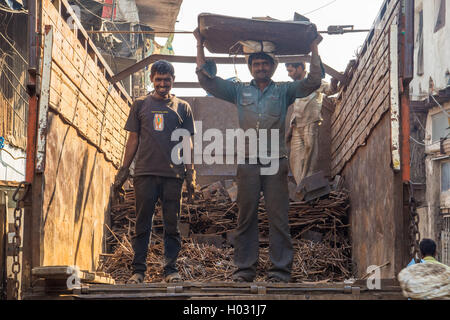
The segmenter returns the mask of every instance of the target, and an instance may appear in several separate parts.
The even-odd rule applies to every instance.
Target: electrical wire
[[[334,0],[318,8],[304,14],[303,15],[305,16],[312,13],[317,11],[330,5],[337,1],[338,0]]]
[[[414,112],[412,113],[415,119],[421,128],[422,128],[425,133],[427,133],[427,131],[420,121],[417,117],[415,113]]]
[[[24,91],[28,91],[27,90],[22,83],[15,73],[14,73],[10,67],[7,63],[4,63],[4,65],[10,72],[16,80],[19,85],[21,86]],[[4,52],[1,49],[0,48],[0,53]],[[12,82],[10,81],[9,81],[10,83]],[[6,55],[9,56],[11,55]],[[25,100],[27,101],[26,98]],[[9,77],[8,78],[9,80]]]
[[[450,116],[447,112],[442,106],[435,98],[433,95],[430,95],[435,102],[441,109],[445,115],[449,118],[450,118]]]
[[[104,18],[96,14],[86,7],[78,0],[72,0],[77,3],[81,6],[88,12],[92,15],[104,21],[109,22],[115,24],[113,23],[121,24],[130,23],[126,21],[122,22],[114,22],[110,20]]]
[[[5,77],[5,78],[9,83],[19,97],[20,98],[27,104],[30,102],[25,98],[18,92],[17,93],[16,87],[13,83],[13,82],[9,77],[9,76],[5,75],[8,73],[4,72],[3,74]],[[23,88],[23,86],[19,81],[19,86],[20,84]],[[22,118],[21,120],[23,121]],[[6,64],[5,65],[6,67]]]
[[[27,66],[28,64],[28,62],[26,60],[14,46],[1,32],[0,35],[2,38],[3,36],[3,38],[19,56],[24,62]]]
[[[24,123],[26,122],[23,119],[14,107],[9,100],[5,99],[7,100],[5,100],[6,102],[11,108],[19,119]]]
[[[111,23],[116,29],[116,30],[120,32],[120,31],[117,26],[116,23],[130,23],[128,22],[115,22],[111,20],[106,19],[99,16],[87,8],[78,0],[72,0],[74,1],[84,8],[84,9],[92,15],[100,19],[105,22]],[[123,35],[119,33],[120,37],[123,39],[130,50],[131,52],[133,51],[128,42],[124,37]]]
[[[428,146],[425,144],[420,142],[411,136],[410,135],[410,139],[416,143],[422,146]]]
[[[94,16],[104,21],[117,24],[123,24],[130,23],[127,21],[112,21],[108,19],[102,18],[104,17],[99,16],[87,8],[78,0],[71,0],[75,2],[76,2],[82,6],[83,8]],[[167,27],[165,26],[153,25],[150,27],[154,28],[167,29]],[[167,32],[159,31],[155,33],[174,33],[169,31]],[[191,33],[193,32],[185,31],[187,32],[181,31],[183,33]]]

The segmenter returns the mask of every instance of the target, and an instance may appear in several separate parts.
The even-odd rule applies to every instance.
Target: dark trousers
[[[151,238],[152,223],[156,204],[159,198],[161,199],[163,215],[164,231],[164,255],[165,259],[164,268],[164,275],[166,276],[177,271],[176,262],[181,246],[181,239],[178,227],[178,220],[180,215],[181,203],[181,195],[183,180],[176,178],[153,176],[138,176],[134,178],[134,182],[136,201],[136,211],[137,217],[135,230],[135,234],[132,239],[132,244],[134,252],[134,258],[132,262],[132,267],[133,273],[140,273],[144,274],[146,270],[146,261],[149,243]]]
[[[287,281],[290,281],[293,258],[293,249],[288,222],[289,195],[288,188],[288,159],[280,159],[278,174],[265,176],[260,175],[260,170],[263,166],[259,164],[253,165],[249,164],[239,165],[237,171],[238,196],[237,201],[239,209],[238,224],[236,231],[234,254],[234,262],[237,268],[233,277],[241,276],[248,281],[253,281],[255,277],[259,254],[258,207],[261,190],[264,195],[266,209],[269,222],[269,254],[272,265],[268,272],[269,276],[275,276]]]

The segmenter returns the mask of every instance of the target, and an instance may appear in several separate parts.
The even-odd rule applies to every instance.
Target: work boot
[[[144,279],[144,275],[140,273],[134,273],[127,282],[127,284],[139,284],[143,283]]]
[[[240,275],[233,275],[232,278],[233,282],[240,283],[244,283],[251,282],[255,281],[253,279],[245,278],[244,276]]]
[[[177,272],[169,274],[165,278],[165,282],[170,283],[177,283],[182,282],[182,279],[179,273]]]
[[[272,283],[288,283],[288,281],[280,278],[280,277],[274,275],[270,275],[267,279],[267,282]]]

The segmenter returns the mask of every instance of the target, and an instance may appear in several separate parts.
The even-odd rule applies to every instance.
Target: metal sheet
[[[317,36],[317,30],[315,25],[309,22],[290,22],[271,20],[264,20],[240,18],[206,13],[201,13],[198,18],[198,23],[200,31],[205,39],[205,46],[210,52],[215,53],[229,54],[231,49],[239,40],[270,41],[276,45],[276,55],[307,54],[310,52],[310,46],[312,42]],[[242,54],[242,50],[233,53]]]
[[[400,171],[401,167],[400,148],[400,107],[399,98],[398,59],[398,24],[392,24],[390,30],[390,81],[391,113],[391,132],[392,154],[392,165],[395,171]]]
[[[43,172],[45,165],[45,154],[46,138],[48,121],[47,117],[49,100],[52,57],[53,35],[53,30],[51,26],[46,26],[45,29],[43,57],[42,77],[41,84],[41,90],[39,102],[39,113],[38,124],[37,141],[36,164],[36,172]]]

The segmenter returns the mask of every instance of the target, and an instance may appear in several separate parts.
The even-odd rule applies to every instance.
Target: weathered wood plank
[[[353,260],[358,262],[356,270],[358,277],[366,274],[368,265],[381,265],[388,261],[392,263],[381,270],[381,278],[395,277],[398,267],[404,267],[406,261],[397,262],[397,247],[404,245],[396,240],[396,232],[402,232],[402,226],[396,223],[396,217],[403,215],[398,210],[398,204],[402,205],[402,198],[396,194],[398,178],[400,178],[400,193],[401,191],[401,176],[396,175],[390,166],[391,160],[391,152],[390,139],[386,139],[390,132],[390,116],[387,107],[383,114],[382,106],[374,117],[373,122],[377,122],[376,126],[370,129],[369,133],[364,132],[363,136],[367,134],[366,145],[359,147],[358,151],[344,161],[348,161],[341,172],[344,177],[344,185],[349,191],[351,195],[351,202],[350,219],[352,234],[352,250]],[[381,120],[377,119],[380,114]]]
[[[105,70],[109,77],[112,77],[113,75],[112,71],[89,37],[89,36],[82,26],[78,18],[69,4],[66,0],[60,0],[61,5],[63,5],[71,15],[72,21],[78,28],[76,32],[86,39],[86,43],[81,46],[85,49],[89,48],[95,58],[95,63],[98,61],[101,66],[101,68]],[[48,0],[44,0],[42,4],[42,8],[44,13],[53,21],[56,28],[63,31],[66,30],[70,30],[65,20],[61,17],[58,9]],[[131,99],[122,86],[119,83],[116,87],[118,88],[118,95],[125,101],[131,105]],[[69,43],[81,43],[76,36],[71,38]],[[106,80],[104,73],[102,71],[103,77]],[[83,53],[80,57],[83,59],[84,55]],[[68,33],[69,37],[71,35]]]
[[[365,98],[370,99],[366,104],[362,103],[355,105],[356,109],[354,111],[345,127],[337,137],[335,134],[335,141],[332,140],[332,148],[331,148],[333,156],[338,156],[339,152],[343,149],[343,147],[351,138],[355,136],[357,130],[362,127],[364,128],[363,120],[369,115],[370,117],[375,111],[378,107],[381,101],[379,96],[381,91],[383,95],[389,95],[389,75],[387,71],[386,72],[381,80],[376,82],[378,86],[375,91],[367,94]],[[383,96],[381,99],[385,99]]]
[[[367,48],[365,54],[359,59],[358,64],[351,81],[344,94],[342,94],[337,104],[336,110],[333,116],[331,132],[332,132],[332,144],[331,148],[332,154],[332,173],[335,174],[343,168],[343,164],[351,158],[352,154],[359,146],[363,145],[366,138],[365,135],[372,130],[365,126],[377,124],[369,119],[380,119],[379,115],[380,111],[380,103],[384,103],[385,97],[379,93],[382,91],[386,95],[386,83],[389,83],[389,36],[390,24],[397,19],[397,15],[399,8],[399,1],[394,1],[389,4],[388,8],[381,21],[376,24],[380,28],[376,28],[370,44]]]
[[[77,78],[86,80],[86,86],[93,83],[92,93],[95,98],[99,89],[105,93],[107,93],[110,84],[103,75],[102,71],[97,66],[95,62],[92,58],[86,51],[83,46],[73,32],[68,27],[63,20],[55,10],[49,9],[45,12],[50,12],[53,14],[49,19],[47,22],[52,23],[57,26],[57,30],[61,33],[59,35],[65,50],[59,50],[55,52],[55,59],[61,63],[69,60],[75,68],[80,74]],[[110,91],[109,97],[110,95],[118,105],[126,103],[120,96],[116,89]],[[127,112],[126,107],[123,111],[126,116]],[[102,86],[98,85],[99,82]],[[97,87],[95,85],[97,81]],[[88,96],[89,98],[94,99]]]
[[[116,282],[109,275],[103,274],[102,275],[92,272],[81,270],[76,266],[42,266],[40,267],[36,267],[32,269],[33,276],[40,278],[55,280],[66,280],[72,276],[77,276],[80,281],[85,283],[104,284],[112,285]]]
[[[348,115],[351,110],[351,106],[353,106],[356,101],[366,94],[367,88],[367,84],[371,79],[372,75],[377,73],[379,68],[383,66],[382,64],[387,58],[385,57],[389,48],[389,43],[387,38],[385,38],[381,45],[377,49],[369,62],[364,69],[360,70],[357,80],[353,78],[351,83],[354,84],[352,90],[346,90],[347,96],[345,101],[338,101],[338,105],[343,107],[339,109],[339,113],[335,113],[333,122],[332,126],[338,127],[341,123],[345,121]]]
[[[332,120],[332,125],[337,119],[336,117],[342,116],[341,115],[340,109],[347,104],[347,100],[354,94],[353,90],[356,85],[359,84],[359,80],[365,69],[370,65],[370,61],[375,53],[371,51],[377,50],[380,46],[380,41],[384,40],[386,43],[386,34],[388,34],[389,27],[395,18],[399,8],[400,1],[396,0],[390,3],[384,15],[380,21],[376,24],[373,36],[369,46],[366,51],[358,60],[356,69],[353,73],[350,83],[340,97],[339,102],[336,109],[336,116]]]
[[[389,88],[389,84],[385,83],[377,92],[372,98],[370,111],[362,115],[359,119],[358,126],[354,128],[351,136],[344,143],[340,148],[333,153],[334,157],[338,158],[340,154],[344,154],[348,151],[348,147],[352,145],[356,139],[358,139],[359,135],[362,131],[366,129],[370,119],[371,119],[378,109],[384,102],[388,96],[390,91]]]
[[[355,120],[359,118],[363,112],[372,112],[366,108],[369,106],[368,102],[379,87],[380,85],[383,86],[384,78],[389,69],[388,52],[386,50],[384,54],[379,60],[375,74],[368,74],[366,80],[369,82],[363,82],[365,90],[361,89],[362,93],[351,100],[345,108],[346,109],[347,117],[340,118],[331,128],[332,134],[332,151],[335,151],[347,137],[353,127],[358,124]]]
[[[86,97],[93,90],[83,86],[83,82],[85,84],[88,82],[80,80],[81,88],[79,90],[76,84],[70,86],[70,82],[75,82],[61,69],[57,62],[56,64],[59,68],[58,76],[63,79],[62,84],[73,87],[71,89],[72,95],[65,106],[70,108],[70,104],[77,108],[72,110],[72,115],[70,115],[71,109],[61,109],[65,117],[69,120],[76,126],[95,143],[99,143],[101,140],[91,136],[94,132],[87,132],[90,123],[96,119],[108,122],[106,126],[110,125],[111,121],[115,122],[112,127],[117,128],[117,132],[123,132],[119,135],[122,139],[122,141],[115,139],[115,147],[122,150],[126,133],[122,129],[125,122],[123,115],[120,119],[117,115],[121,112],[117,112],[113,106],[113,102],[109,99],[99,108],[94,106],[92,100],[85,104],[78,102],[79,99],[84,100]],[[80,79],[80,73],[76,74],[70,65],[66,65],[64,70],[68,70],[67,73],[71,73],[76,79]],[[105,132],[106,135],[111,134],[111,129],[108,128]],[[108,147],[107,145],[98,145],[102,150]],[[105,141],[109,141],[112,139],[106,136]],[[106,152],[109,158],[112,155],[108,152]],[[61,92],[61,96],[63,97],[66,95]],[[89,110],[83,108],[87,105]],[[88,114],[94,115],[94,117],[88,116]],[[128,109],[128,105],[123,107]],[[51,82],[55,84],[56,80]],[[64,93],[70,94],[70,91]],[[116,158],[114,162],[118,163]],[[74,105],[73,101],[77,101]]]
[[[383,103],[380,105],[375,114],[373,114],[368,123],[366,127],[360,127],[365,129],[363,131],[359,136],[345,154],[343,154],[338,163],[337,161],[332,162],[332,170],[333,174],[339,174],[344,167],[344,166],[352,157],[355,153],[358,148],[365,145],[368,138],[369,138],[370,134],[374,128],[383,116],[389,109],[390,106],[389,101],[387,96]]]
[[[100,147],[100,139],[102,131],[102,123],[105,117],[100,111],[93,106],[92,102],[87,100],[83,94],[60,69],[56,64],[54,67],[54,76],[52,80],[55,84],[52,88],[51,100],[52,106],[62,114],[65,119],[79,128],[87,138]],[[127,135],[123,131],[122,136]],[[83,120],[79,120],[81,116]]]
[[[42,265],[78,265],[81,269],[96,270],[99,254],[103,252],[103,238],[105,214],[108,209],[110,196],[109,191],[114,179],[116,171],[111,162],[107,161],[94,145],[87,143],[79,134],[74,127],[63,122],[57,114],[49,112],[49,127],[47,149],[47,160],[50,165],[46,166],[45,176],[46,182],[44,193],[42,225],[41,231],[42,255]]]

